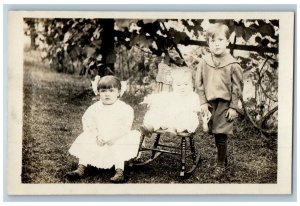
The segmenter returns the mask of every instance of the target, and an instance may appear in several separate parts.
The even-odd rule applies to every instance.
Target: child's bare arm
[[[207,113],[203,113],[202,116],[202,120],[203,126],[202,124],[203,130],[204,132],[208,132],[209,130],[208,123],[211,117],[211,113],[208,111]]]
[[[202,115],[206,115],[211,113],[209,111],[208,107],[209,109],[209,104],[207,103],[205,103],[200,106],[200,111]]]

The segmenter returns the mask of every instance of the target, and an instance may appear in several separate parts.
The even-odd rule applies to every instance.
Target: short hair
[[[228,26],[224,24],[220,23],[216,23],[212,25],[207,29],[206,36],[205,35],[207,43],[209,39],[209,37],[213,38],[218,34],[221,32],[223,32],[226,38],[229,39],[230,37],[230,32]]]
[[[97,87],[98,91],[101,89],[105,89],[118,88],[116,89],[121,90],[121,84],[120,80],[116,77],[112,75],[107,75],[109,76],[105,76],[101,78],[99,82]]]

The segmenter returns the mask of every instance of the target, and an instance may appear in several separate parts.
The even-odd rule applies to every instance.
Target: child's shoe
[[[79,164],[77,169],[73,171],[67,173],[66,176],[69,180],[73,180],[81,178],[84,176],[84,172],[86,167],[83,165]]]
[[[214,177],[212,178],[218,179],[224,176],[225,172],[225,166],[221,166],[217,165],[212,176]]]
[[[116,171],[115,175],[111,178],[110,179],[111,182],[116,183],[120,183],[124,182],[125,178],[124,179],[124,174],[122,169],[116,169]]]
[[[151,127],[147,127],[143,125],[143,126],[140,127],[140,129],[141,133],[145,135],[147,137],[151,137],[152,133],[153,133],[154,129],[153,127],[149,128]]]
[[[227,141],[223,142],[225,143],[221,143],[217,142],[216,144],[217,148],[217,164],[214,172],[213,177],[218,179],[219,178],[223,177],[225,173],[226,168],[228,163],[227,156]]]

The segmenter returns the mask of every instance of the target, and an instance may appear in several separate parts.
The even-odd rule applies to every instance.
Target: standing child
[[[157,94],[153,94],[144,99],[144,103],[147,103],[149,105],[149,109],[145,115],[143,125],[141,128],[142,132],[147,136],[150,136],[152,132],[158,129],[164,129],[171,136],[176,136],[176,132],[195,132],[195,131],[199,124],[199,119],[197,113],[200,112],[200,107],[199,96],[193,91],[192,72],[187,68],[182,68],[178,69],[173,69],[171,72],[172,86],[173,92],[162,92]]]
[[[200,97],[201,107],[201,112],[204,114],[208,114],[211,110],[211,119],[209,123],[209,127],[210,131],[214,136],[217,149],[217,164],[213,176],[216,178],[223,176],[227,162],[227,141],[228,135],[233,134],[233,120],[237,117],[238,101],[242,94],[243,78],[242,70],[237,60],[232,57],[227,51],[226,47],[228,46],[230,33],[228,27],[225,25],[217,23],[212,26],[208,29],[206,38],[211,53],[203,56],[199,63],[195,78],[196,89]]]
[[[100,100],[89,107],[82,117],[83,133],[79,135],[69,150],[69,153],[79,158],[79,164],[76,170],[68,173],[67,176],[72,179],[84,176],[84,170],[88,164],[100,168],[111,168],[114,164],[117,172],[110,180],[113,182],[124,182],[124,162],[135,157],[138,149],[140,135],[138,131],[131,131],[131,128],[134,116],[133,109],[127,104],[120,100],[121,82],[114,76],[105,76],[100,79],[98,86],[98,90],[100,95]]]

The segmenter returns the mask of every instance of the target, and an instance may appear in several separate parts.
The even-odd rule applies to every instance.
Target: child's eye
[[[103,89],[100,89],[100,92],[105,92],[107,90]]]

